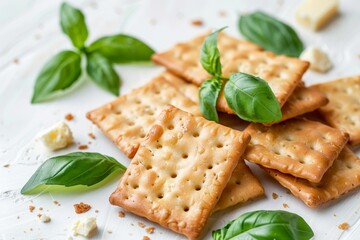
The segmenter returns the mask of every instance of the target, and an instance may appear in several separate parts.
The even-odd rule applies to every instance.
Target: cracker
[[[333,166],[328,170],[319,184],[315,184],[303,179],[299,179],[287,174],[282,173],[275,170],[267,169],[265,170],[283,186],[291,191],[293,195],[301,199],[304,203],[310,207],[316,207],[329,201],[338,198],[342,195],[360,186],[360,160],[349,148],[345,147],[340,154],[338,158],[334,162]]]
[[[262,185],[259,180],[255,177],[250,169],[243,160],[240,160],[237,166],[233,172],[230,179],[225,188],[221,196],[219,201],[216,206],[214,211],[217,211],[225,209],[241,203],[245,203],[246,202],[264,195],[264,189]]]
[[[118,187],[110,197],[110,202],[138,215],[142,216],[174,231],[185,235],[190,239],[197,239],[201,231],[206,223],[230,177],[250,139],[249,135],[226,127],[200,117],[196,117],[169,105],[160,115],[157,122],[150,130],[146,139],[142,142],[138,151],[122,178]]]
[[[171,72],[197,85],[201,85],[202,82],[210,77],[210,76],[202,67],[200,63],[200,49],[205,39],[210,33],[208,32],[189,41],[177,44],[170,49],[164,52],[155,54],[151,57],[154,62],[164,66]],[[238,51],[258,51],[262,49],[259,46],[247,41],[234,38],[224,33],[219,33],[218,45],[221,55],[221,63],[224,64],[235,56],[236,56]]]
[[[244,156],[248,160],[268,168],[279,170],[281,172],[290,174],[297,177],[306,179],[312,182],[319,183],[324,174],[333,163],[345,145],[348,139],[348,135],[339,130],[320,123],[302,119],[292,119],[269,127],[258,124],[250,124],[246,131],[253,137]]]
[[[193,102],[184,96],[179,92],[170,84],[166,81],[164,75],[159,75],[146,85],[134,90],[128,94],[119,97],[114,101],[107,104],[99,108],[87,113],[87,117],[103,131],[117,146],[124,153],[130,158],[134,156],[139,146],[140,142],[144,139],[146,134],[154,123],[156,117],[164,108],[166,104],[171,104],[196,115],[201,115],[198,105]]]
[[[332,81],[312,86],[313,88],[318,90],[327,96],[329,100],[329,104],[323,107],[319,110],[321,114],[328,123],[332,126],[346,132],[350,135],[349,143],[352,145],[360,144],[360,80],[360,76],[353,76]]]
[[[287,99],[292,93],[301,80],[302,76],[309,66],[309,63],[298,59],[284,56],[279,56],[269,52],[263,52],[258,46],[246,41],[237,39],[221,33],[218,39],[218,45],[221,55],[221,62],[223,66],[223,77],[229,77],[232,73],[239,72],[243,72],[258,76],[268,82],[275,95],[279,101],[282,107]],[[200,50],[203,42],[207,35],[203,35],[184,43],[180,43],[166,52],[154,54],[152,58],[154,62],[164,66],[171,72],[199,86],[204,81],[211,76],[202,68],[200,61]]]

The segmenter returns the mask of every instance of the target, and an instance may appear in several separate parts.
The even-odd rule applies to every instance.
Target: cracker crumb
[[[118,214],[119,217],[121,218],[125,217],[125,212],[121,211],[119,211]]]
[[[150,24],[152,25],[156,25],[157,22],[156,19],[152,18],[151,20],[150,18]]]
[[[131,222],[131,226],[134,226],[133,222],[132,224]]]
[[[20,216],[17,216],[17,219],[20,219]]]
[[[74,115],[70,113],[69,113],[65,115],[65,119],[69,121],[72,121],[74,119]]]
[[[138,222],[138,226],[142,228],[146,227],[146,225],[144,223],[140,222]]]
[[[148,234],[152,234],[154,232],[155,228],[153,227],[148,227],[147,229],[146,227],[146,231]]]
[[[274,193],[272,193],[272,197],[274,200],[278,198],[278,193],[277,195],[274,191]]]
[[[146,236],[145,237],[144,235],[142,240],[151,240],[150,237]]]
[[[10,166],[10,164],[4,164],[3,167],[5,168],[9,168]]]
[[[37,217],[40,218],[41,218],[42,214],[37,214]]]
[[[221,10],[218,12],[218,15],[221,17],[225,17],[227,15],[226,12],[227,11]]]
[[[12,61],[16,64],[19,64],[19,60],[20,59],[16,58]]]
[[[42,223],[47,223],[51,221],[51,218],[48,216],[44,214],[41,215],[40,213],[41,216],[39,217],[40,221],[44,222]]]
[[[351,226],[346,222],[343,223],[338,226],[338,228],[341,230],[346,230]]]
[[[88,136],[93,139],[96,139],[95,135],[92,133],[88,133]]]
[[[41,207],[38,209],[41,211],[44,209]]]
[[[81,145],[80,146],[79,144],[78,149],[83,150],[88,149],[88,145],[84,144]]]
[[[35,206],[32,205],[31,204],[28,208],[30,212],[33,212],[35,210]]]
[[[99,210],[95,210],[95,213],[99,213]]]
[[[59,202],[55,200],[55,201],[52,202],[56,205],[59,205]]]
[[[90,210],[91,208],[92,207],[88,204],[81,202],[79,204],[75,204],[73,205],[76,213],[79,214],[85,213],[86,212]]]
[[[193,19],[191,23],[194,27],[195,26],[199,27],[204,25],[203,21],[200,19],[194,19],[194,21]]]
[[[289,205],[287,203],[283,203],[283,207],[285,208],[289,208]]]
[[[107,232],[110,234],[112,234],[112,230],[108,229]]]

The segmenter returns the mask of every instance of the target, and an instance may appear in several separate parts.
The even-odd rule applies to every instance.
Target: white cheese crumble
[[[72,227],[72,231],[75,236],[80,235],[86,237],[90,237],[95,234],[95,233],[97,229],[96,218],[92,217],[84,217],[74,222]]]
[[[40,134],[38,138],[43,144],[46,148],[53,151],[56,150],[64,148],[71,144],[73,141],[73,136],[71,130],[67,124],[63,122],[60,122],[45,130],[41,133]]]
[[[321,50],[317,48],[311,47],[309,47],[303,51],[300,57],[300,59],[311,62],[310,63],[310,69],[315,71],[322,72],[324,73],[328,71],[332,68],[332,64],[327,54]]]
[[[44,222],[42,223],[47,223],[51,221],[51,218],[48,216],[44,214],[42,214],[39,219],[40,219],[40,221]]]

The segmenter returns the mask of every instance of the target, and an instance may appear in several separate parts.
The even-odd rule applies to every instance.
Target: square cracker
[[[226,127],[200,117],[194,116],[169,105],[160,115],[157,122],[150,130],[146,139],[141,143],[140,147],[114,193],[110,197],[110,202],[138,215],[142,216],[174,231],[185,235],[190,239],[197,239],[220,197],[229,179],[250,139],[249,135]]]
[[[291,191],[293,195],[301,199],[304,203],[310,207],[316,207],[331,200],[339,198],[342,195],[360,186],[360,160],[349,148],[345,147],[335,161],[333,165],[325,174],[322,180],[319,184],[315,184],[303,179],[299,179],[287,174],[282,173],[275,170],[267,169],[265,170],[283,186]]]
[[[285,173],[317,183],[321,181],[323,175],[333,163],[345,145],[348,139],[348,135],[339,130],[320,123],[303,119],[291,119],[286,121],[269,127],[259,124],[250,124],[246,131],[253,137],[244,156],[247,160],[261,165],[267,168],[275,169]]]
[[[313,86],[311,87],[318,90],[327,96],[329,100],[329,104],[323,107],[319,110],[321,114],[328,123],[332,126],[348,133],[350,137],[349,143],[352,145],[360,144],[360,80],[360,76],[353,76],[319,84]]]
[[[171,104],[191,113],[197,115],[201,115],[199,108],[196,104],[184,96],[165,80],[165,77],[161,74],[145,85],[125,95],[119,97],[115,100],[99,108],[87,113],[87,117],[103,131],[117,146],[125,154],[130,158],[134,156],[139,146],[140,142],[144,139],[146,134],[153,124],[157,116],[164,108],[167,104]]]
[[[188,81],[200,85],[205,80],[209,78],[210,76],[202,67],[200,63],[200,53],[201,47],[205,39],[210,33],[209,32],[188,41],[176,44],[173,48],[161,53],[157,53],[152,56],[153,61],[167,68],[171,72],[182,77]],[[259,46],[247,41],[234,38],[224,33],[219,33],[218,45],[221,55],[221,63],[223,64],[233,58],[240,51],[258,51],[262,49]]]
[[[279,56],[269,52],[264,52],[255,44],[242,40],[237,39],[223,33],[220,33],[218,40],[218,45],[221,55],[221,62],[223,66],[223,77],[229,77],[232,73],[239,72],[243,72],[258,76],[267,81],[274,92],[282,107],[287,99],[292,93],[301,80],[302,76],[309,66],[309,63],[296,58],[292,58],[284,56]],[[200,63],[200,52],[201,46],[207,35],[203,35],[187,42],[178,44],[166,52],[154,54],[151,59],[157,63],[166,67],[171,72],[182,77],[186,80],[200,86],[202,82],[211,77],[202,67]]]
[[[214,210],[217,211],[225,209],[236,205],[242,203],[246,202],[264,195],[264,189],[262,185],[258,179],[253,174],[249,167],[245,163],[242,159],[241,159],[233,172],[229,181],[226,186]]]

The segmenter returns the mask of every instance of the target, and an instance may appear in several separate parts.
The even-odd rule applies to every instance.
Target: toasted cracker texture
[[[249,135],[226,127],[200,117],[196,117],[169,105],[161,114],[157,122],[151,129],[147,137],[141,144],[139,149],[121,180],[120,184],[110,198],[110,202],[138,215],[142,216],[174,231],[185,235],[190,239],[197,239],[220,197],[229,179],[250,139]]]
[[[302,119],[290,119],[290,120],[268,127],[258,124],[251,124],[245,131],[249,133],[252,137],[251,143],[249,145],[244,156],[247,160],[261,165],[267,168],[275,169],[281,172],[290,174],[297,177],[306,179],[312,182],[318,183],[337,157],[347,142],[349,136],[339,130],[320,123]]]
[[[350,135],[349,143],[352,145],[360,144],[360,80],[360,76],[353,76],[319,84],[313,86],[311,87],[321,92],[327,96],[329,100],[329,104],[323,107],[319,110],[321,114],[328,123],[332,126],[346,132]]]
[[[303,179],[296,178],[290,175],[282,173],[278,171],[270,169],[265,170],[283,186],[291,191],[293,195],[301,199],[304,203],[310,207],[316,207],[329,201],[337,198],[346,193],[359,187],[360,183],[360,160],[349,148],[345,147],[335,161],[333,165],[326,173],[320,183],[315,184]]]
[[[119,97],[115,100],[99,108],[87,113],[87,117],[103,131],[118,147],[125,154],[130,158],[134,156],[139,146],[140,142],[144,139],[146,134],[154,123],[157,116],[164,108],[166,104],[170,104],[196,115],[201,115],[199,108],[196,104],[184,96],[171,85],[161,73],[147,84],[125,95]]]

